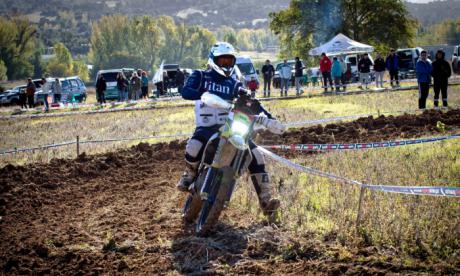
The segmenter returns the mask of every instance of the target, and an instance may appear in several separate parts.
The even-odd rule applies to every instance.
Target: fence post
[[[358,208],[356,223],[356,229],[358,232],[359,225],[361,221],[362,211],[362,203],[364,198],[364,194],[366,187],[365,185],[362,185],[360,189],[359,203]]]
[[[79,137],[77,134],[76,140],[77,158],[80,154],[80,146],[79,141]]]

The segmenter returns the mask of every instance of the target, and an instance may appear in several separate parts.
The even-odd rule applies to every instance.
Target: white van
[[[257,83],[260,83],[258,77],[258,73],[256,69],[255,69],[251,59],[249,56],[238,56],[236,59],[236,64],[239,70],[244,78],[243,82],[246,83],[251,80],[252,76],[256,79]]]

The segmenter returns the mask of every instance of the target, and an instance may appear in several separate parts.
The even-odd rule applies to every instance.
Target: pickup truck
[[[459,74],[460,74],[460,45],[458,45],[454,47],[454,49],[451,60],[452,64],[452,68],[454,73]]]

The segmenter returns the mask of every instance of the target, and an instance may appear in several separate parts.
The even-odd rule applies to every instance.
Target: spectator
[[[447,98],[448,99],[447,91],[448,89],[448,79],[451,75],[451,68],[449,63],[445,59],[445,55],[444,51],[440,49],[436,52],[435,60],[432,64],[433,87],[434,93],[434,106],[438,108],[439,100],[439,95],[441,91],[442,96],[443,108],[448,106]]]
[[[336,92],[339,92],[340,90],[340,84],[342,76],[342,67],[337,57],[333,57],[332,69],[331,71],[332,77],[334,80],[334,81]]]
[[[367,53],[364,53],[363,57],[360,60],[358,64],[358,68],[360,80],[361,80],[362,86],[364,85],[366,90],[368,89],[368,84],[370,77],[370,66],[372,66],[373,65],[371,60],[369,58]]]
[[[23,89],[19,89],[19,103],[21,107],[21,109],[27,109],[27,97],[26,90],[25,88]]]
[[[141,94],[141,81],[136,72],[134,72],[132,76],[130,84],[131,84],[131,94],[130,99],[138,100]]]
[[[49,110],[49,106],[48,97],[49,91],[50,89],[49,84],[46,80],[46,78],[42,78],[41,81],[41,83],[43,98],[45,108],[45,112],[48,112]]]
[[[141,82],[141,98],[143,98],[147,99],[148,93],[148,79],[147,74],[144,70],[142,73]]]
[[[289,83],[292,76],[292,70],[291,66],[287,63],[287,60],[284,60],[284,62],[281,66],[279,72],[280,77],[281,93],[281,97],[283,96],[283,88],[285,92],[285,94],[284,95],[287,96],[287,94],[289,87]]]
[[[107,85],[105,80],[102,74],[100,74],[96,83],[96,96],[99,104],[101,104],[106,103],[105,98],[105,92],[107,88]]]
[[[333,87],[331,75],[331,71],[332,65],[331,61],[324,52],[323,54],[322,52],[321,57],[322,57],[320,61],[320,70],[322,74],[323,78],[323,82],[324,90],[325,94],[327,91],[327,84],[329,80],[329,83],[332,90],[333,88]]]
[[[347,63],[344,60],[343,56],[341,56],[340,55],[339,60],[341,67],[342,74],[341,78],[342,88],[343,86],[343,91],[346,91],[346,88],[347,76],[346,76],[348,69]]]
[[[252,97],[255,97],[256,91],[259,87],[259,85],[256,79],[254,78],[256,77],[251,77],[251,79],[248,83],[248,89],[252,91],[251,92]]]
[[[427,60],[427,53],[424,49],[421,53],[420,59],[417,61],[416,66],[416,71],[417,79],[419,87],[419,109],[425,109],[426,107],[426,100],[428,96],[429,92],[429,86],[431,82],[432,67],[431,63]]]
[[[383,88],[383,77],[385,72],[386,64],[380,53],[378,53],[376,58],[374,61],[374,67],[375,75],[376,87],[378,88],[380,82],[380,87]]]
[[[56,103],[60,102],[61,98],[62,91],[62,87],[60,82],[58,78],[55,78],[55,82],[54,82],[52,87],[53,99],[54,103]]]
[[[28,78],[28,81],[26,89],[27,100],[29,105],[29,108],[34,108],[35,106],[34,99],[34,95],[36,91],[36,87],[31,78]]]
[[[320,70],[318,69],[314,74],[313,72],[312,81],[312,86],[315,87],[319,85],[319,81],[318,81],[320,78]]]
[[[301,91],[301,82],[303,75],[303,70],[304,68],[301,61],[300,61],[299,57],[296,57],[295,60],[295,80],[296,92],[296,96],[299,96],[304,91]]]
[[[178,91],[179,94],[182,95],[182,91],[185,83],[185,75],[178,67],[176,75],[176,83]]]
[[[262,72],[264,81],[264,96],[265,98],[268,94],[268,97],[270,97],[270,89],[272,77],[274,76],[275,70],[273,66],[272,64],[271,66],[270,60],[266,60],[265,64],[262,68]]]
[[[123,73],[121,72],[119,72],[117,76],[117,80],[118,98],[119,102],[123,102],[123,101],[127,100],[127,86],[125,78]]]
[[[397,81],[396,82],[396,86],[399,87],[399,57],[395,54],[395,50],[391,48],[389,56],[386,59],[386,67],[389,72],[390,78],[391,87],[395,87],[393,85],[393,80]]]

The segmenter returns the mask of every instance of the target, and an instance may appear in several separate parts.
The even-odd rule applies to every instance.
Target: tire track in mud
[[[459,269],[441,265],[436,266],[416,263],[410,266],[401,265],[397,257],[382,262],[382,256],[394,254],[374,247],[348,248],[351,257],[345,260],[339,257],[343,248],[334,241],[317,240],[313,233],[296,234],[287,229],[266,225],[247,212],[230,208],[225,211],[213,235],[205,238],[193,236],[193,226],[183,225],[180,212],[185,195],[177,192],[174,187],[182,172],[185,141],[175,141],[168,144],[140,144],[129,149],[105,154],[89,156],[83,154],[73,160],[53,160],[48,164],[32,164],[24,167],[6,166],[0,170],[0,269],[7,274],[61,274],[65,275],[108,274],[174,274],[178,273],[203,274],[301,274],[312,272],[339,274],[351,273],[460,273]],[[460,128],[460,111],[454,110],[447,112],[427,111],[421,115],[405,115],[396,117],[362,118],[353,122],[298,129],[278,137],[267,135],[266,140],[279,143],[303,143],[360,142],[384,140],[395,138],[409,138],[438,133],[437,121],[445,123],[445,131],[454,132]]]

